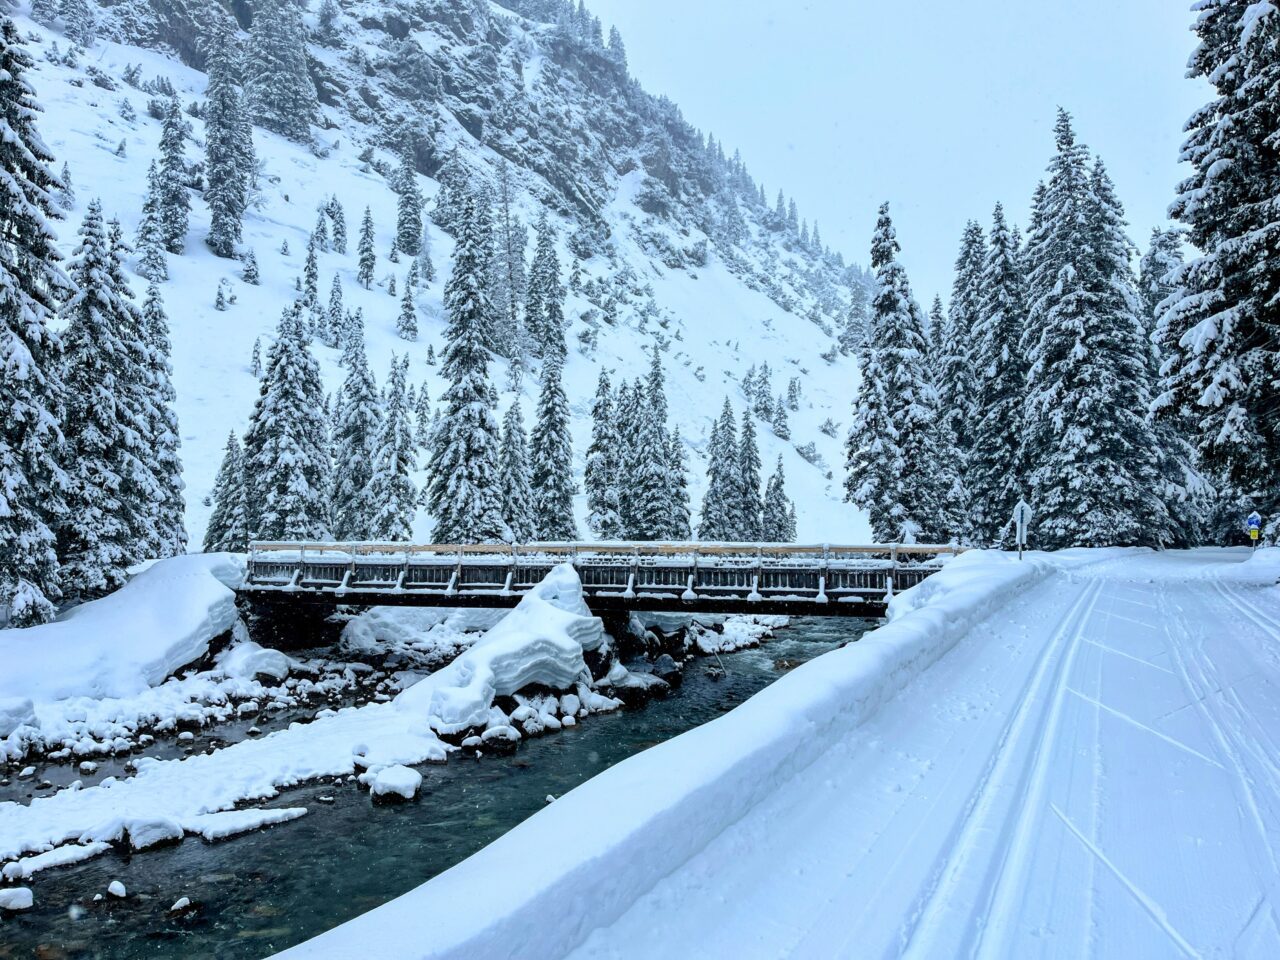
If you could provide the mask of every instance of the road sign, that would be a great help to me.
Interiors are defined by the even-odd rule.
[[[1024,499],[1020,499],[1014,510],[1013,521],[1015,528],[1015,537],[1019,552],[1019,559],[1021,559],[1023,551],[1027,543],[1027,535],[1029,526],[1032,520],[1033,513],[1030,505]]]
[[[1255,547],[1259,539],[1262,525],[1262,518],[1258,512],[1254,511],[1246,519],[1246,526],[1251,541]]]

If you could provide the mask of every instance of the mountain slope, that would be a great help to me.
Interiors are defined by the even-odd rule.
[[[427,345],[442,346],[441,295],[453,242],[438,225],[431,226],[432,253],[441,276],[420,298],[419,342],[407,343],[394,335],[399,302],[381,285],[391,272],[402,286],[408,263],[390,264],[397,200],[386,178],[396,168],[391,148],[411,130],[428,213],[440,186],[435,178],[454,152],[471,179],[495,181],[500,163],[510,163],[517,211],[527,225],[547,210],[556,223],[565,273],[579,260],[581,284],[566,303],[570,356],[566,372],[578,477],[590,435],[591,396],[602,365],[618,380],[644,374],[653,344],[663,352],[671,408],[688,444],[695,518],[704,485],[706,437],[726,394],[739,412],[748,403],[738,385],[750,366],[770,364],[775,395],[795,376],[801,379],[800,410],[790,413],[790,442],[758,423],[766,475],[782,455],[803,541],[866,540],[866,519],[841,501],[842,428],[832,438],[818,429],[826,419],[845,424],[857,370],[833,348],[848,311],[851,290],[864,276],[777,216],[740,164],[686,125],[673,104],[647,96],[603,51],[559,26],[536,23],[495,4],[439,0],[414,4],[343,4],[334,39],[308,47],[323,106],[313,145],[294,144],[258,128],[253,131],[261,168],[257,195],[245,222],[244,246],[256,251],[262,286],[244,284],[237,261],[216,258],[204,247],[208,211],[196,196],[185,255],[169,258],[170,281],[162,288],[170,318],[192,542],[199,543],[210,510],[205,504],[228,431],[244,429],[258,386],[248,367],[255,339],[267,345],[282,308],[292,301],[318,204],[335,194],[345,206],[350,252],[319,254],[321,299],[337,273],[349,307],[363,308],[370,361],[381,382],[394,354],[409,352],[411,384],[426,381],[433,402],[445,386],[426,361]],[[38,65],[30,78],[45,109],[39,129],[59,160],[67,160],[76,198],[58,232],[65,253],[72,245],[75,224],[94,196],[133,233],[140,217],[148,166],[159,140],[159,122],[147,115],[148,83],[167,77],[185,106],[203,97],[199,36],[211,18],[228,16],[213,4],[133,3],[99,8],[101,39],[68,67],[52,50],[68,48],[62,32],[18,18]],[[378,284],[366,292],[356,282],[355,236],[366,204],[377,226]],[[518,396],[529,421],[537,393],[536,377],[525,376],[513,391],[505,360],[491,368],[502,409]],[[337,351],[314,344],[329,391],[341,383]],[[203,123],[192,116],[187,161],[203,160]],[[236,300],[224,313],[213,306],[221,281]],[[584,346],[578,334],[597,330],[595,347]],[[426,538],[429,519],[420,513],[415,534]],[[605,306],[618,308],[616,324],[605,321]],[[808,460],[795,448],[813,443]]]

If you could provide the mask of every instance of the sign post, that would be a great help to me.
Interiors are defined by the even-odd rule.
[[[1254,511],[1246,518],[1246,527],[1248,531],[1252,546],[1256,549],[1260,537],[1260,533],[1262,525],[1262,518],[1258,512]]]
[[[1020,562],[1023,557],[1023,552],[1027,544],[1028,529],[1033,516],[1031,507],[1024,499],[1020,499],[1014,510],[1013,521],[1015,529],[1015,537],[1018,549],[1019,558]]]

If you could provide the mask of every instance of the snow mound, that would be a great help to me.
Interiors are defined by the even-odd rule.
[[[369,783],[372,797],[398,797],[408,801],[416,797],[423,781],[422,775],[417,771],[409,767],[397,764],[363,776],[362,781]]]
[[[0,910],[17,912],[29,909],[33,906],[34,900],[32,892],[29,888],[20,887],[12,889],[0,889]]]
[[[254,642],[246,640],[235,645],[227,650],[218,661],[218,668],[229,677],[250,680],[260,677],[267,677],[281,682],[288,676],[292,665],[291,659],[279,651],[267,649]]]
[[[119,590],[99,600],[77,606],[55,622],[31,628],[0,630],[0,736],[8,735],[4,728],[21,709],[13,707],[16,701],[48,702],[79,696],[98,698],[132,696],[163,682],[168,675],[206,653],[211,640],[231,629],[237,618],[234,588],[243,580],[243,559],[229,554],[186,555],[154,563]]]
[[[399,709],[428,717],[433,730],[446,735],[486,725],[494,697],[512,694],[534,683],[559,690],[571,690],[579,680],[590,679],[582,652],[599,649],[606,641],[602,622],[586,607],[580,579],[570,564],[556,566],[545,579],[524,597],[513,611],[452,663],[399,694],[394,702]]]

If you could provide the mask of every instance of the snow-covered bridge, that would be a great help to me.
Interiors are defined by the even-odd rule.
[[[918,544],[841,545],[662,543],[549,543],[525,545],[432,545],[257,542],[252,545],[243,593],[258,601],[320,604],[513,607],[558,564],[570,563],[581,578],[588,604],[599,614],[636,610],[711,613],[805,614],[819,616],[880,617],[893,594],[922,582],[961,548]]]

